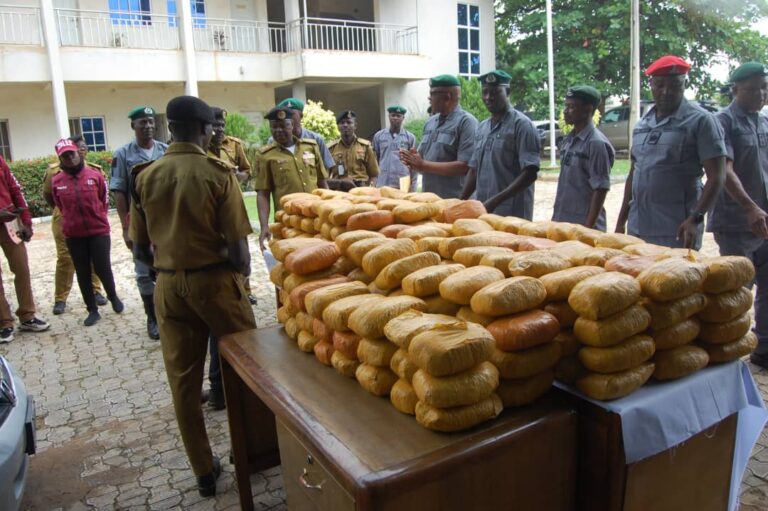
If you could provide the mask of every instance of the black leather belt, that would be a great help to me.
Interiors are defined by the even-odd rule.
[[[193,273],[209,271],[221,269],[233,269],[229,262],[220,262],[198,268],[186,269],[173,270],[169,269],[155,268],[159,273],[174,274],[179,271],[183,271],[187,273]]]

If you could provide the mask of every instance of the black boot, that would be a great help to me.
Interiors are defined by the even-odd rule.
[[[144,306],[144,308],[147,318],[147,333],[150,338],[154,340],[158,340],[160,339],[154,306],[153,295],[141,295]]]

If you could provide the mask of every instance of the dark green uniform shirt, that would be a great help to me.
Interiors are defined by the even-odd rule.
[[[335,141],[328,147],[337,166],[333,177],[338,178],[349,178],[356,181],[370,181],[370,179],[379,175],[379,166],[372,145],[368,140],[356,137],[354,141],[349,145],[344,144],[342,140]],[[343,164],[346,172],[344,176],[337,175],[339,162]]]

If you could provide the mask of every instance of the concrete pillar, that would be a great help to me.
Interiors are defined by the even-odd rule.
[[[306,102],[307,98],[306,89],[306,83],[302,78],[293,82],[292,87],[292,97],[299,99]]]
[[[406,107],[410,112],[405,116],[407,121],[409,114],[413,114],[412,109],[405,105],[406,91],[404,82],[397,80],[385,80],[379,88],[379,92],[380,120],[382,128],[388,127],[388,115],[386,108],[393,104],[399,104]]]
[[[180,29],[181,43],[185,65],[186,74],[185,89],[185,94],[198,97],[198,85],[196,63],[196,55],[194,45],[191,6],[189,0],[176,0],[177,12],[180,19],[179,25]]]
[[[40,6],[42,29],[48,56],[48,61],[51,78],[51,84],[54,112],[58,135],[62,138],[70,136],[68,113],[60,54],[59,40],[55,15],[52,0],[40,0]]]

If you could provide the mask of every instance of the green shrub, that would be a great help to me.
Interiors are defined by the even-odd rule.
[[[316,102],[308,100],[305,106],[302,119],[302,125],[307,129],[315,132],[319,134],[328,142],[339,139],[340,135],[333,111],[322,109],[322,102]]]
[[[558,125],[560,128],[563,137],[567,136],[573,129],[573,125],[566,124],[564,116],[564,110],[561,110],[560,115],[558,121]],[[601,115],[600,111],[596,109],[593,115],[593,122],[595,126],[598,126],[600,121]]]
[[[245,142],[249,142],[252,143],[257,141],[257,127],[248,120],[246,116],[236,112],[228,113],[226,118],[225,133],[226,135],[238,138]]]
[[[426,118],[416,118],[408,120],[404,123],[404,128],[415,135],[417,147],[421,141],[423,137],[423,132],[425,124],[427,120]]]

